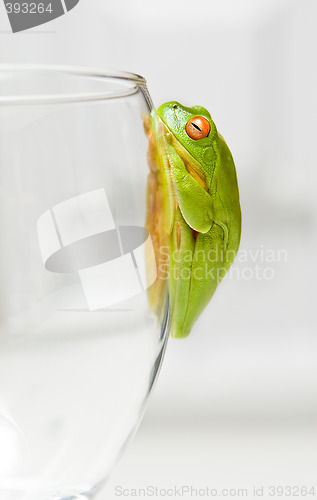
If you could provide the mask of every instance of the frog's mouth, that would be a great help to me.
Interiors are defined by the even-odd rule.
[[[203,173],[199,164],[173,134],[168,127],[165,122],[161,119],[162,124],[166,133],[170,134],[172,139],[172,144],[175,150],[183,162],[188,172],[199,184],[202,188],[208,191],[208,186],[205,174]]]

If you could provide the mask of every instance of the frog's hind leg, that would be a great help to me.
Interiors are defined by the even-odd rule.
[[[171,323],[170,333],[172,337],[181,337],[184,335],[181,334],[186,314],[190,292],[191,276],[192,263],[195,249],[195,233],[186,223],[178,207],[175,212],[175,216],[170,248],[170,274],[169,281],[170,301]]]
[[[186,337],[189,333],[194,323],[206,306],[215,292],[219,283],[226,273],[226,269],[224,263],[225,259],[224,238],[223,230],[218,224],[214,224],[208,233],[198,233],[196,237],[195,246],[191,268],[191,274],[188,293],[186,312],[182,318],[182,325],[179,324],[174,336],[179,337]]]

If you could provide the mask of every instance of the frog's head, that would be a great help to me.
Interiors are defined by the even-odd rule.
[[[199,164],[205,176],[209,180],[213,172],[215,160],[215,152],[213,146],[213,142],[217,134],[217,129],[209,113],[205,108],[198,106],[188,108],[183,106],[177,102],[168,102],[160,106],[157,111],[158,115],[173,135],[186,150]]]

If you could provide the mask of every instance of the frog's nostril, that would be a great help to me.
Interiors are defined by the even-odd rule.
[[[179,106],[175,105],[174,104],[173,109],[177,109],[178,107]]]

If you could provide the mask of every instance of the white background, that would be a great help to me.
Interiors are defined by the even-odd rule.
[[[145,75],[155,106],[169,100],[177,100],[186,105],[202,105],[209,109],[219,129],[231,148],[237,165],[243,215],[243,233],[240,253],[247,256],[247,262],[236,261],[239,276],[223,282],[211,304],[198,321],[188,339],[180,341],[170,340],[162,370],[145,417],[132,444],[117,467],[100,499],[115,499],[115,486],[142,488],[151,485],[161,488],[188,485],[198,488],[249,488],[250,496],[254,485],[286,484],[316,486],[317,432],[316,293],[315,289],[316,265],[316,94],[317,5],[315,0],[199,0],[121,1],[81,0],[77,7],[62,18],[29,32],[11,35],[4,9],[0,4],[0,62],[63,63],[133,71]],[[269,262],[261,257],[261,250],[285,251],[279,262]],[[271,279],[256,279],[254,268],[256,264],[270,275]]]

